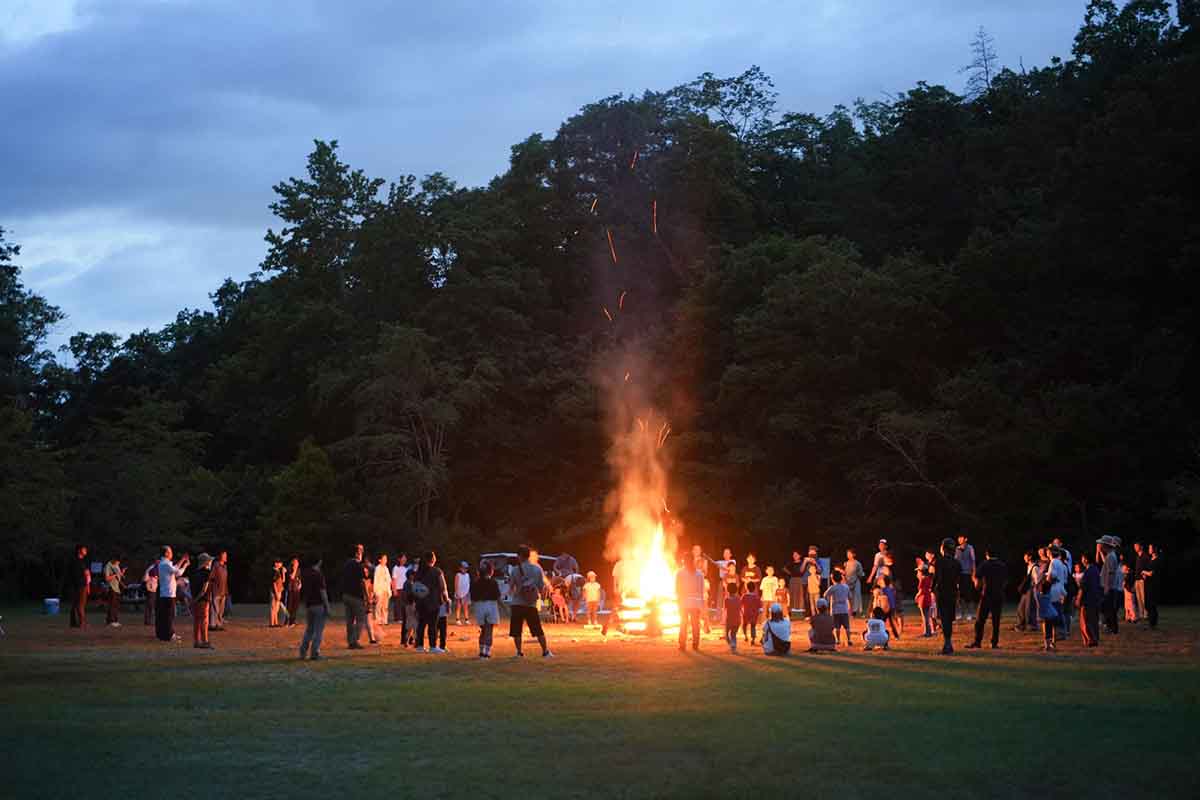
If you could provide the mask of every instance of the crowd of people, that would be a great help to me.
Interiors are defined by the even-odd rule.
[[[984,547],[981,559],[965,534],[914,557],[910,578],[886,539],[880,539],[868,570],[851,547],[840,565],[821,557],[817,546],[794,552],[785,567],[761,566],[753,552],[740,564],[728,547],[715,559],[696,546],[679,561],[674,588],[680,617],[678,649],[700,649],[701,633],[723,622],[725,645],[735,654],[740,642],[775,657],[791,653],[792,619],[808,619],[810,652],[830,652],[853,644],[852,618],[863,618],[859,643],[866,650],[887,650],[906,635],[905,608],[910,599],[920,615],[920,637],[942,636],[942,654],[953,654],[955,622],[973,623],[974,635],[967,648],[981,648],[990,623],[990,647],[998,648],[1010,570],[996,551]],[[463,560],[448,579],[432,550],[411,561],[406,553],[368,555],[359,543],[338,572],[348,649],[363,649],[363,632],[369,645],[382,645],[388,625],[399,626],[399,646],[433,654],[446,653],[448,624],[478,626],[479,658],[491,658],[495,629],[507,609],[515,657],[523,657],[525,632],[539,644],[543,658],[553,658],[543,623],[543,613],[555,621],[600,628],[602,637],[621,624],[616,612],[627,594],[628,577],[638,565],[614,563],[610,590],[605,588],[594,570],[581,575],[575,558],[561,555],[547,573],[536,549],[524,545],[501,564],[485,558],[475,570]],[[1107,534],[1096,541],[1095,551],[1075,559],[1059,538],[1025,553],[1014,631],[1037,631],[1047,652],[1072,635],[1072,617],[1086,647],[1098,646],[1101,635],[1118,635],[1121,620],[1158,626],[1158,601],[1163,574],[1160,550],[1153,544],[1133,543],[1133,557],[1126,559],[1120,538]],[[193,647],[211,650],[209,632],[223,630],[229,602],[228,553],[175,556],[166,545],[141,575],[145,598],[144,621],[164,643],[181,639],[174,629],[177,612],[191,615]],[[299,657],[318,661],[332,604],[321,560],[274,559],[269,576],[268,627],[297,626],[303,605],[305,626]],[[85,627],[94,569],[85,546],[79,546],[68,577],[72,627]],[[100,570],[108,626],[118,627],[126,570],[120,558],[111,558]]]

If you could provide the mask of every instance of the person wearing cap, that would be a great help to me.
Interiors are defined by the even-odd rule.
[[[1120,564],[1115,536],[1105,535],[1096,541],[1097,545],[1096,561],[1101,564],[1100,569],[1101,586],[1104,593],[1102,610],[1106,632],[1114,635],[1118,633],[1119,620],[1118,622],[1119,610],[1123,606]]]
[[[197,558],[198,567],[191,576],[192,590],[193,643],[195,649],[213,649],[208,637],[209,632],[210,606],[212,597],[211,574],[212,556],[206,553],[201,553]]]
[[[783,607],[778,603],[773,603],[769,610],[769,617],[764,625],[761,640],[764,654],[768,656],[786,656],[790,651],[790,645],[791,623],[789,618],[785,616]]]
[[[878,549],[874,556],[872,571],[868,574],[866,583],[869,587],[875,585],[878,577],[880,577],[880,571],[884,568],[886,561],[886,556],[889,548],[889,544],[887,538],[881,538],[878,543]]]
[[[470,625],[471,581],[468,562],[461,561],[454,580],[454,604],[456,625]]]
[[[943,639],[942,655],[952,655],[954,651],[952,637],[956,603],[958,595],[961,575],[961,568],[959,563],[953,556],[955,549],[955,541],[949,537],[941,542],[940,555],[934,563],[934,583],[933,590],[938,609]]]
[[[829,611],[829,602],[823,596],[816,601],[816,613],[810,621],[810,628],[809,635],[810,645],[809,652],[836,652],[836,646],[837,642],[834,630],[834,620]]]

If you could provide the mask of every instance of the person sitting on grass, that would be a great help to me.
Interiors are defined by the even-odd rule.
[[[863,636],[865,644],[864,649],[868,651],[878,648],[889,650],[889,638],[884,617],[884,613],[881,608],[877,607],[871,611],[871,616],[867,621],[867,626]]]
[[[1036,598],[1038,619],[1042,627],[1044,636],[1044,642],[1043,651],[1055,651],[1055,638],[1058,625],[1059,613],[1053,600],[1052,589],[1056,578],[1048,576],[1040,582]]]
[[[811,627],[809,633],[810,647],[808,652],[836,652],[836,638],[833,618],[830,614],[828,601],[822,597],[816,601],[817,613],[810,622]]]
[[[790,640],[791,626],[790,619],[785,618],[782,605],[775,603],[770,606],[770,617],[763,626],[762,645],[764,654],[768,656],[786,656],[790,651]]]
[[[741,600],[738,595],[737,582],[731,581],[726,584],[724,604],[725,622],[725,638],[732,653],[737,653],[737,640],[741,619]]]
[[[747,641],[752,645],[756,644],[756,629],[758,617],[761,610],[761,598],[758,592],[758,588],[755,582],[751,581],[746,583],[746,590],[740,599],[743,639]]]

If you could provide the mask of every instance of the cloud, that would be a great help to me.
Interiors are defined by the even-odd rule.
[[[41,0],[0,5],[0,80],[5,123],[0,129],[0,222],[22,246],[30,285],[41,289],[80,323],[121,323],[123,332],[169,321],[180,307],[202,305],[224,275],[245,276],[261,261],[272,184],[301,171],[313,138],[338,138],[346,161],[382,178],[441,170],[463,183],[480,184],[505,168],[510,146],[535,131],[551,133],[583,104],[614,93],[668,88],[706,71],[728,76],[757,63],[776,79],[782,109],[827,113],[835,103],[902,90],[921,80],[961,87],[957,67],[969,60],[968,40],[981,23],[994,35],[1002,63],[1043,64],[1054,54],[1066,55],[1086,2],[943,0],[899,4],[884,0],[789,2],[770,0],[638,3],[546,2],[330,3],[325,0],[249,3],[228,0],[138,0],[134,2]],[[146,268],[179,277],[152,290],[132,279],[131,270]],[[99,277],[108,274],[114,291],[94,292]],[[102,233],[79,222],[88,218],[103,224]]]

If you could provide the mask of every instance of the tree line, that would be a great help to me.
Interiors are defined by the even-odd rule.
[[[441,174],[384,181],[342,162],[336,141],[317,141],[301,176],[278,182],[265,258],[250,278],[217,286],[210,310],[185,309],[167,326],[130,335],[76,333],[61,359],[44,344],[63,314],[21,283],[18,247],[0,234],[0,571],[8,594],[53,592],[74,541],[133,560],[161,543],[231,550],[243,593],[261,591],[272,556],[300,552],[340,556],[357,540],[375,549],[436,547],[457,558],[527,540],[599,563],[612,483],[604,397],[628,380],[670,423],[670,505],[693,541],[774,555],[811,542],[831,548],[888,538],[903,550],[962,530],[1015,554],[1055,533],[1079,546],[1105,533],[1160,541],[1175,571],[1200,559],[1200,448],[1195,271],[1200,254],[1198,127],[1200,116],[1200,1],[1091,0],[1070,56],[1038,68],[1000,69],[981,30],[966,96],[925,82],[884,101],[857,101],[823,116],[777,109],[773,80],[756,67],[726,79],[707,73],[680,87],[594,101],[564,122],[552,138],[534,135],[512,147],[508,169],[484,187],[463,188]]]

